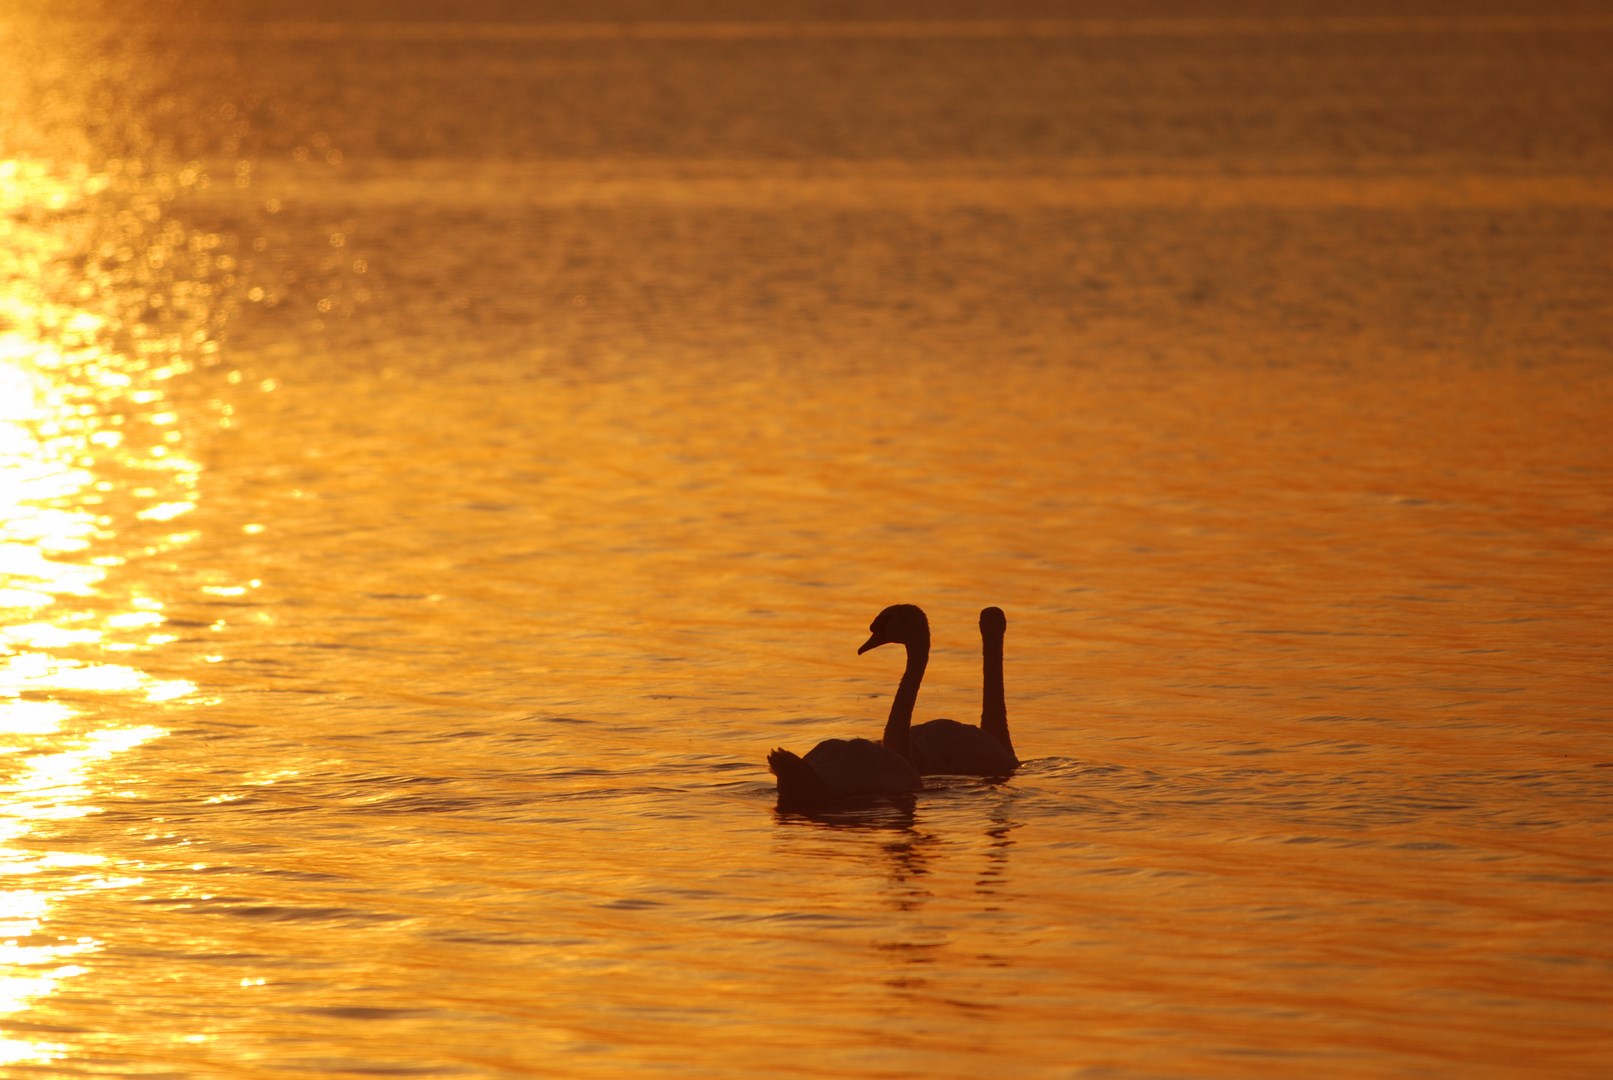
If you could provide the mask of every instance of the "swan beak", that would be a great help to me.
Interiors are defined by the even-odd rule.
[[[857,651],[858,656],[866,652],[887,643],[887,639],[883,639],[876,634],[870,637]]]

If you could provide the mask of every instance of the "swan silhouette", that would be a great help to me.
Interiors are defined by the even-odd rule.
[[[989,607],[980,611],[979,622],[982,641],[983,681],[981,724],[977,727],[946,719],[930,720],[911,729],[912,760],[922,775],[957,775],[1000,776],[1012,773],[1019,764],[1008,731],[1003,679],[1003,646],[1006,629],[1006,618],[1001,608]]]
[[[799,804],[821,804],[848,797],[895,794],[920,790],[924,785],[910,758],[909,729],[917,695],[928,660],[929,630],[925,614],[916,606],[903,604],[886,607],[870,624],[870,637],[858,650],[858,655],[885,644],[900,643],[908,649],[906,666],[894,698],[880,742],[864,739],[831,739],[821,742],[803,757],[783,749],[774,749],[768,756],[769,769],[777,778],[780,802]]]

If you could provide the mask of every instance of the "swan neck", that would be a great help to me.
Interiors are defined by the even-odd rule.
[[[982,633],[983,670],[983,688],[981,722],[981,729],[1012,753],[1013,749],[1007,723],[1003,672],[1004,638],[1002,634]]]
[[[907,663],[893,701],[882,738],[882,745],[912,762],[910,727],[922,678],[927,665],[929,646],[927,642],[907,644]]]

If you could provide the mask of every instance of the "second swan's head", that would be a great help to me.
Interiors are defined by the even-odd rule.
[[[857,650],[859,655],[877,647],[890,643],[899,643],[910,646],[921,643],[927,647],[929,643],[929,628],[927,618],[921,609],[912,604],[898,604],[885,608],[870,624],[870,638]]]
[[[980,612],[979,619],[979,626],[982,634],[1004,634],[1006,630],[1006,618],[1004,612],[999,607],[987,607]]]

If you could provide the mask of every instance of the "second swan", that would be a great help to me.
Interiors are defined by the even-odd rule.
[[[955,775],[1000,776],[1012,773],[1019,765],[1008,730],[1003,681],[1003,658],[1006,618],[1001,608],[989,607],[980,612],[979,626],[982,639],[983,679],[981,725],[977,727],[948,719],[935,719],[912,728],[910,735],[913,761],[921,775]]]

